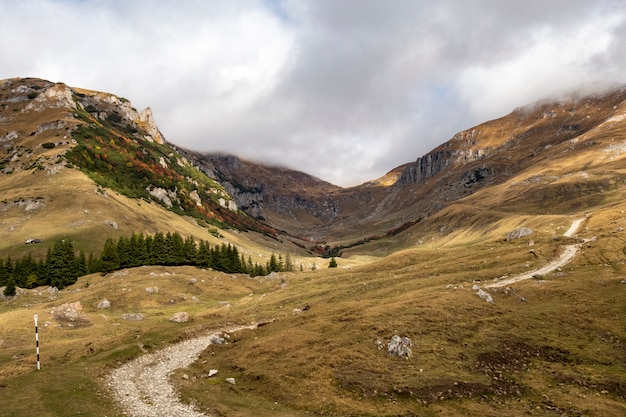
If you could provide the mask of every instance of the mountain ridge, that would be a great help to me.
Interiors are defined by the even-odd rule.
[[[595,94],[546,99],[516,109],[507,115],[464,130],[415,160],[392,169],[385,176],[356,186],[342,188],[300,171],[250,162],[233,155],[201,153],[168,143],[160,132],[149,108],[139,113],[128,100],[114,95],[35,79],[8,79],[0,82],[4,102],[0,130],[0,137],[7,152],[0,165],[3,174],[21,175],[28,170],[43,170],[50,174],[76,164],[100,186],[110,187],[131,197],[154,201],[179,214],[195,216],[201,220],[278,236],[310,251],[320,252],[320,248],[346,247],[358,242],[389,236],[412,227],[444,209],[486,189],[511,182],[507,187],[519,187],[520,180],[514,179],[528,171],[549,171],[563,180],[566,166],[555,169],[553,162],[579,155],[587,159],[585,167],[594,167],[592,178],[604,167],[619,179],[624,173],[611,161],[594,161],[595,153],[611,153],[613,159],[622,159],[622,143],[612,143],[606,132],[622,131],[626,115],[625,88],[621,86]],[[587,187],[564,185],[552,188],[553,198],[565,202],[577,198],[576,193],[598,194],[602,183],[620,181],[603,178],[597,182],[586,181]],[[500,200],[510,200],[506,210],[512,210],[513,199],[501,193]],[[208,176],[200,180],[193,171]],[[28,113],[38,117],[29,122]]]

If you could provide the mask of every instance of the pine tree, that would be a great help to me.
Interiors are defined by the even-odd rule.
[[[196,243],[192,236],[188,236],[185,240],[183,246],[184,260],[184,264],[189,265],[194,265],[196,261],[197,253],[197,248]]]
[[[293,272],[294,270],[294,266],[293,262],[289,253],[286,253],[285,257],[284,266],[284,271],[287,272]]]
[[[267,270],[268,274],[272,272],[279,272],[279,264],[275,254],[273,253],[272,252],[269,262],[267,263],[266,270]]]
[[[16,293],[16,285],[14,280],[12,276],[7,280],[4,290],[3,294],[7,297],[11,297],[15,295]]]
[[[335,257],[331,257],[331,259],[329,263],[329,268],[336,268],[338,266]]]
[[[108,238],[105,242],[104,248],[101,255],[101,264],[100,266],[101,272],[106,273],[112,272],[120,267],[120,259],[119,255],[117,251],[117,245],[114,243],[112,238]]]
[[[49,252],[49,257],[46,261],[46,267],[47,267],[50,279],[50,285],[54,286],[60,289],[75,282],[78,275],[78,273],[75,268],[75,258],[76,256],[71,241],[63,239],[56,241],[51,252]]]

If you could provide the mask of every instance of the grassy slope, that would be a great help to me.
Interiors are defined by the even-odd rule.
[[[553,237],[562,233],[573,218],[526,218],[545,228],[532,236],[539,259],[528,252],[527,240],[508,242],[490,239],[466,246],[452,235],[438,246],[408,249],[369,264],[347,268],[343,258],[338,269],[282,275],[281,279],[254,280],[190,268],[138,268],[114,277],[87,276],[53,301],[31,293],[0,305],[1,354],[0,359],[0,392],[3,398],[3,415],[23,415],[27,408],[37,415],[117,415],[102,379],[109,368],[128,359],[189,335],[224,325],[276,318],[271,324],[235,335],[229,345],[210,348],[192,368],[179,371],[172,377],[186,399],[195,401],[199,408],[231,416],[262,415],[479,415],[496,416],[539,415],[623,415],[626,410],[626,371],[624,301],[624,234],[615,230],[624,223],[623,204],[591,215],[580,235],[598,239],[584,247],[574,263],[544,280],[519,283],[510,291],[492,292],[496,302],[490,306],[471,291],[472,283],[527,270],[548,260],[562,241]],[[46,312],[50,307],[80,299],[92,324],[85,328],[62,329]],[[375,346],[377,338],[387,342],[394,333],[411,338],[414,343],[412,360],[393,358]],[[35,372],[32,327],[33,313],[40,313],[40,322],[52,321],[41,333],[44,370]],[[194,319],[191,323],[174,325],[166,320],[176,311],[188,311]],[[144,322],[128,322],[118,319],[121,313],[139,311],[148,317]],[[95,309],[95,303],[106,296],[114,305],[108,312]],[[209,369],[220,369],[220,378],[203,378]],[[146,294],[144,287],[159,286],[159,294]],[[296,316],[291,311],[308,304],[310,309]],[[37,392],[27,404],[23,401],[28,390]],[[63,385],[49,385],[51,378],[63,378]],[[235,387],[223,381],[229,376],[237,379]],[[500,237],[510,223],[492,232]],[[196,285],[187,284],[191,276],[199,278]],[[70,401],[77,392],[84,400]]]

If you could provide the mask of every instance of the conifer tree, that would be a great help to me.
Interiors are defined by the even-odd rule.
[[[329,263],[329,268],[336,268],[338,266],[335,257],[331,257],[331,259]]]
[[[6,285],[3,292],[4,296],[9,297],[13,297],[16,293],[16,285],[14,280],[13,277],[9,277],[6,283]]]
[[[104,248],[101,255],[100,262],[100,268],[101,272],[106,273],[112,272],[120,267],[120,259],[119,255],[117,251],[117,246],[114,242],[112,238],[108,238],[105,242]]]
[[[197,253],[197,248],[196,243],[192,236],[188,236],[185,240],[183,246],[184,260],[184,264],[189,265],[194,265],[196,261]]]
[[[60,289],[75,282],[78,275],[77,271],[75,269],[75,255],[72,243],[69,240],[63,239],[55,242],[55,243],[49,257],[46,261],[48,272],[50,279],[50,285],[54,286]]]

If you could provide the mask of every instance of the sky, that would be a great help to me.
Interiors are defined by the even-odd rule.
[[[150,106],[160,129],[168,142],[200,152],[225,152],[253,161],[296,169],[341,186],[351,186],[375,179],[403,163],[411,162],[453,137],[458,132],[509,113],[516,107],[596,83],[626,83],[626,0],[174,0],[0,0],[0,78],[35,77],[83,88],[109,92],[130,100],[137,110]]]

